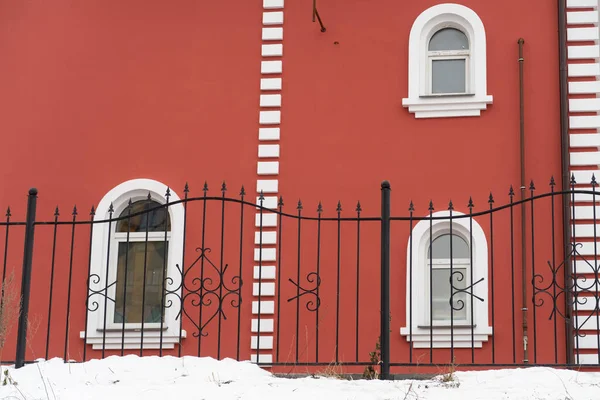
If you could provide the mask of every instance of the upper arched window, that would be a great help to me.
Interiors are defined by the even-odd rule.
[[[418,118],[477,116],[492,102],[492,96],[487,95],[486,44],[486,35],[483,23],[474,11],[462,5],[456,4],[440,4],[423,11],[414,22],[409,37],[408,97],[403,99],[403,105]]]
[[[462,31],[452,28],[443,28],[435,33],[430,40],[428,46],[428,63],[430,79],[429,84],[429,91],[433,94],[462,94],[467,93],[469,51],[469,41],[466,35]]]

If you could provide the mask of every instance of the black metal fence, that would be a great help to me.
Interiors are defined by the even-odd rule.
[[[262,195],[257,202],[248,201],[243,187],[238,197],[228,197],[225,183],[214,197],[205,185],[200,196],[192,197],[186,184],[183,198],[172,202],[168,188],[162,202],[151,196],[108,208],[106,216],[95,215],[95,209],[83,220],[75,208],[68,219],[61,219],[58,207],[51,221],[36,218],[37,190],[30,190],[25,223],[14,221],[9,209],[4,223],[3,283],[0,322],[3,349],[14,354],[17,367],[40,357],[80,361],[117,354],[231,357],[242,361],[256,355],[259,364],[286,371],[334,366],[386,379],[395,371],[419,371],[445,364],[472,366],[550,365],[555,366],[600,366],[600,316],[596,213],[597,184],[594,177],[588,187],[579,187],[573,178],[567,191],[556,190],[554,179],[540,195],[533,183],[516,195],[511,187],[501,201],[491,193],[484,207],[477,207],[472,200],[441,205],[430,202],[422,207],[407,203],[405,216],[391,216],[391,190],[388,182],[381,184],[381,213],[366,217],[359,202],[349,213],[338,203],[333,216],[327,216],[320,202],[308,216],[301,201],[289,208],[281,199],[270,206]],[[563,211],[570,210],[570,225],[564,229]],[[10,334],[12,319],[19,318],[15,336]],[[13,282],[22,281],[18,297]],[[25,244],[23,254],[14,247]]]

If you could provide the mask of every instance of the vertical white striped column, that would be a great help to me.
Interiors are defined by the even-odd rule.
[[[590,184],[593,174],[600,183],[600,99],[598,95],[600,91],[600,53],[599,44],[600,32],[598,24],[599,18],[599,0],[567,0],[567,32],[569,115],[570,155],[570,171],[574,176],[579,188],[591,190]],[[574,320],[575,326],[586,331],[586,335],[575,339],[576,362],[584,364],[598,364],[598,331],[595,316],[586,321],[596,304],[593,297],[583,304],[577,304]],[[574,238],[584,245],[577,250],[593,264],[595,251],[594,238],[593,207],[599,203],[594,204],[591,196],[576,196],[574,217]],[[578,275],[585,273],[588,280],[580,286],[589,287],[594,278],[593,270],[585,260],[581,259],[572,264]],[[596,225],[596,231],[600,235],[600,226]],[[586,292],[586,296],[599,294]],[[600,208],[596,216],[600,219]]]
[[[264,194],[263,207],[274,209],[278,207],[280,139],[282,73],[284,0],[263,0],[261,64],[258,161],[257,166],[257,204],[260,204],[260,193]],[[277,224],[277,214],[257,210],[255,225],[256,226],[254,258],[255,262],[254,271],[252,312],[253,316],[251,327],[251,362],[272,363],[275,301],[274,300],[275,292]]]

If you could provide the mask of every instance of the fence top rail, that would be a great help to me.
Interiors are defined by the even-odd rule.
[[[43,220],[35,221],[35,225],[83,225],[109,223],[114,223],[165,208],[171,207],[176,205],[197,202],[220,202],[237,204],[254,208],[260,213],[273,214],[290,219],[311,221],[364,222],[376,222],[382,220],[381,216],[363,216],[363,211],[359,202],[351,212],[357,216],[349,217],[342,217],[343,209],[339,201],[335,212],[337,216],[324,218],[321,203],[315,208],[317,215],[303,215],[304,207],[300,200],[295,207],[296,213],[285,212],[283,201],[279,199],[277,208],[273,209],[259,204],[247,201],[242,194],[240,198],[226,197],[224,191],[222,196],[206,196],[190,197],[149,208],[145,210],[122,216],[111,216],[101,219],[96,214],[93,206],[86,219],[78,219],[78,213],[76,208],[69,214],[69,220],[59,220],[58,209],[53,220]],[[592,186],[592,190],[572,188],[568,190],[554,191],[534,195],[535,188],[527,188],[528,197],[519,200],[515,199],[516,194],[511,190],[508,195],[509,203],[494,207],[495,200],[491,193],[487,202],[489,208],[481,211],[474,211],[475,206],[470,198],[467,204],[468,213],[453,212],[452,215],[436,216],[431,215],[436,209],[432,201],[428,204],[427,214],[416,215],[416,209],[411,201],[407,209],[407,215],[389,217],[393,221],[409,221],[463,219],[483,216],[544,198],[570,195],[569,201],[573,200],[574,195],[588,195],[593,198],[586,202],[594,203],[598,195],[600,201],[600,192]],[[4,221],[0,221],[0,226],[17,225],[25,225],[27,222],[17,221],[12,221],[8,218]],[[454,206],[452,201],[439,210],[454,211]]]

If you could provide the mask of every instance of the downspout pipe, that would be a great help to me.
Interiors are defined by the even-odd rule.
[[[528,312],[527,291],[526,236],[526,205],[524,201],[526,197],[526,188],[525,155],[525,121],[524,98],[524,61],[523,48],[525,42],[523,38],[518,38],[519,58],[519,78],[520,130],[520,188],[521,210],[521,260],[522,280],[521,284],[522,288],[522,324],[523,346],[523,364],[529,363],[528,356]]]
[[[558,4],[558,29],[559,51],[559,73],[560,107],[561,151],[561,164],[562,174],[561,185],[563,193],[570,190],[569,155],[568,94],[567,49],[567,44],[566,0],[557,0]],[[567,291],[565,294],[565,323],[566,345],[566,356],[567,364],[574,364],[574,346],[573,342],[574,338],[573,330],[572,307],[571,295],[568,290],[572,285],[570,254],[571,250],[570,205],[570,197],[568,193],[562,195],[562,215],[563,229],[564,273],[565,287]]]

